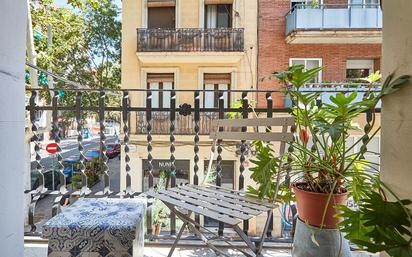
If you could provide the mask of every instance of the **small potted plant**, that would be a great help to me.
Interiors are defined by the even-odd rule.
[[[163,202],[155,198],[153,203],[152,210],[152,214],[153,226],[154,236],[159,236],[161,232],[161,228],[167,224],[167,221],[170,216],[170,210],[163,203]],[[155,190],[160,190],[165,189],[169,181],[170,173],[169,171],[161,170],[159,173],[159,180],[155,187]]]
[[[153,224],[153,232],[155,237],[159,236],[161,232],[161,228],[167,224],[167,219],[169,218],[170,212],[166,206],[159,200],[155,199],[153,203],[153,210],[152,214]]]

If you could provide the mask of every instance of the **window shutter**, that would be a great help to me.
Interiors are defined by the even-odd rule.
[[[231,73],[205,73],[204,76],[204,84],[231,84]]]
[[[233,0],[205,0],[205,5],[214,4],[233,4]]]
[[[147,0],[147,6],[150,7],[174,7],[176,5],[175,0]]]
[[[147,76],[147,83],[152,83],[169,82],[174,82],[174,74],[172,73],[148,73]]]

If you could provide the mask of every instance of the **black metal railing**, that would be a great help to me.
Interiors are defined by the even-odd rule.
[[[154,138],[155,134],[169,134],[169,139],[162,142],[168,149],[169,162],[171,171],[170,186],[174,187],[181,182],[181,173],[177,170],[176,163],[180,148],[177,143],[187,139],[187,134],[193,137],[185,146],[190,145],[193,149],[191,154],[185,158],[192,161],[193,173],[188,172],[187,182],[191,181],[196,185],[200,184],[199,174],[204,170],[200,166],[200,158],[201,146],[207,146],[209,154],[211,144],[210,140],[201,141],[201,135],[207,135],[212,131],[211,120],[228,117],[243,119],[250,118],[257,114],[262,117],[273,117],[280,113],[288,113],[290,108],[275,108],[283,99],[278,100],[275,96],[279,95],[281,91],[231,90],[218,92],[219,98],[214,108],[202,107],[201,99],[209,90],[153,90],[137,89],[123,90],[57,89],[46,92],[52,95],[51,104],[40,106],[36,103],[39,95],[45,95],[46,89],[32,89],[28,88],[26,93],[30,95],[30,100],[26,108],[29,114],[34,145],[35,159],[34,171],[40,179],[39,186],[31,191],[27,191],[32,197],[29,212],[30,234],[36,232],[36,225],[34,221],[35,207],[41,196],[51,195],[55,197],[53,209],[53,215],[58,213],[60,199],[64,196],[95,197],[120,197],[129,198],[137,196],[143,193],[133,191],[132,184],[146,185],[141,188],[154,188],[157,175],[154,169],[154,150],[159,139]],[[45,169],[41,164],[42,157],[40,153],[37,112],[52,112],[54,142],[58,145],[58,169],[61,183],[57,190],[48,190],[45,185],[44,176]],[[88,186],[86,173],[83,137],[83,128],[86,115],[97,117],[100,130],[99,145],[104,186],[100,192],[92,192]],[[79,155],[79,170],[81,177],[79,190],[70,189],[65,182],[65,176],[62,169],[64,159],[61,154],[59,131],[62,125],[61,120],[71,116],[71,121],[77,125],[77,143]],[[109,117],[122,122],[123,134],[121,143],[124,148],[122,155],[124,162],[122,173],[125,177],[125,187],[119,191],[114,191],[109,179],[110,169],[106,155],[107,145],[105,132],[105,120]],[[221,186],[226,178],[222,164],[224,160],[224,152],[228,150],[226,146],[231,145],[235,147],[232,153],[232,159],[237,159],[239,163],[239,170],[232,172],[239,177],[233,180],[233,189],[243,190],[246,188],[244,175],[246,167],[245,162],[247,155],[251,157],[245,141],[233,142],[224,142],[220,139],[217,143],[216,178],[216,184]],[[146,168],[131,169],[130,149],[132,133],[145,136],[136,141],[142,142],[148,151],[142,155],[147,163]],[[167,91],[170,96],[168,108],[152,108],[152,95],[155,91],[159,93]],[[150,200],[147,215],[147,228],[148,238],[152,238],[152,210]],[[176,217],[170,216],[170,235],[174,235],[176,231]],[[224,99],[239,99],[240,108],[232,108],[230,104],[226,103]],[[141,95],[133,99],[146,99],[141,102],[132,102],[129,95]],[[177,99],[193,99],[192,102],[186,103],[177,102]],[[258,99],[256,108],[252,110],[248,105]],[[223,234],[225,228],[220,223],[218,229],[219,234]],[[273,222],[266,235],[272,237]],[[192,95],[194,98],[184,97],[178,97],[178,95]],[[366,115],[367,123],[370,123],[371,115]],[[244,223],[244,231],[248,229],[249,223]],[[195,215],[195,220],[200,221],[199,215]],[[142,181],[135,181],[136,177],[140,177]],[[185,135],[185,139],[181,139],[180,135]],[[94,97],[98,101],[91,101]],[[135,118],[136,123],[132,122]]]
[[[137,52],[208,52],[244,52],[244,28],[219,28],[213,29],[191,28],[179,28],[177,29],[137,29]]]

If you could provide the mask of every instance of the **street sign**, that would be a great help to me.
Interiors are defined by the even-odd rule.
[[[46,146],[46,151],[51,154],[54,154],[58,152],[58,145],[55,143],[51,143]]]

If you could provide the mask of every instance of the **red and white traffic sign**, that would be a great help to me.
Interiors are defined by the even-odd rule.
[[[55,143],[51,143],[46,146],[46,151],[51,154],[54,154],[58,152],[58,145]]]

